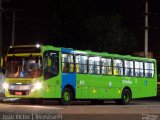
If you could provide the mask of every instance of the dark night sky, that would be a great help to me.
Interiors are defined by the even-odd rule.
[[[100,15],[108,15],[114,12],[122,15],[122,22],[123,26],[127,27],[130,31],[134,33],[138,42],[136,50],[137,51],[143,50],[144,45],[144,0],[12,0],[7,3],[3,3],[4,10],[3,15],[3,48],[8,47],[11,42],[12,18],[12,13],[10,8],[17,8],[16,17],[16,38],[15,36],[16,44],[34,44],[38,42],[47,44],[45,43],[51,44],[57,46],[71,47],[77,49],[83,49],[82,44],[77,44],[79,35],[80,36],[84,34],[80,32],[84,30],[80,27],[81,21],[87,20],[89,16]],[[154,52],[154,54],[158,54],[160,50],[159,44],[160,42],[160,1],[158,0],[149,0],[149,50]],[[66,37],[65,33],[57,37],[54,33],[54,25],[60,22],[64,23],[68,20],[73,25],[69,27],[70,35]],[[81,41],[86,42],[87,40]]]

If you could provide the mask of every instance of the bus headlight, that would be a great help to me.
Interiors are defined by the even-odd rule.
[[[8,89],[9,85],[9,84],[5,82],[4,84],[3,82],[3,87],[4,89]]]
[[[36,44],[36,48],[40,48],[40,44]]]
[[[37,82],[34,84],[34,88],[32,89],[38,90],[42,88],[42,83],[41,82]]]

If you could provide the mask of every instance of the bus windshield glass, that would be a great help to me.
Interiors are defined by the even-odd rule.
[[[13,57],[8,57],[7,62],[7,64],[6,77],[13,78],[33,78],[40,77],[42,74],[42,58],[39,56],[35,56],[19,57],[11,56]]]

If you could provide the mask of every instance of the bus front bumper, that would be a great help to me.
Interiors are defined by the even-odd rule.
[[[4,86],[6,87],[5,90],[5,95],[6,97],[21,98],[43,98],[43,94],[42,96],[43,91],[43,87],[41,83],[38,82],[33,85],[29,84],[28,85],[24,84],[20,85],[11,85],[11,84]]]

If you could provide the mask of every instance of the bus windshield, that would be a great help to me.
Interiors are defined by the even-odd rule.
[[[40,77],[42,74],[42,58],[39,56],[35,56],[19,57],[11,56],[13,57],[8,57],[7,62],[6,77],[11,78],[33,78]]]

